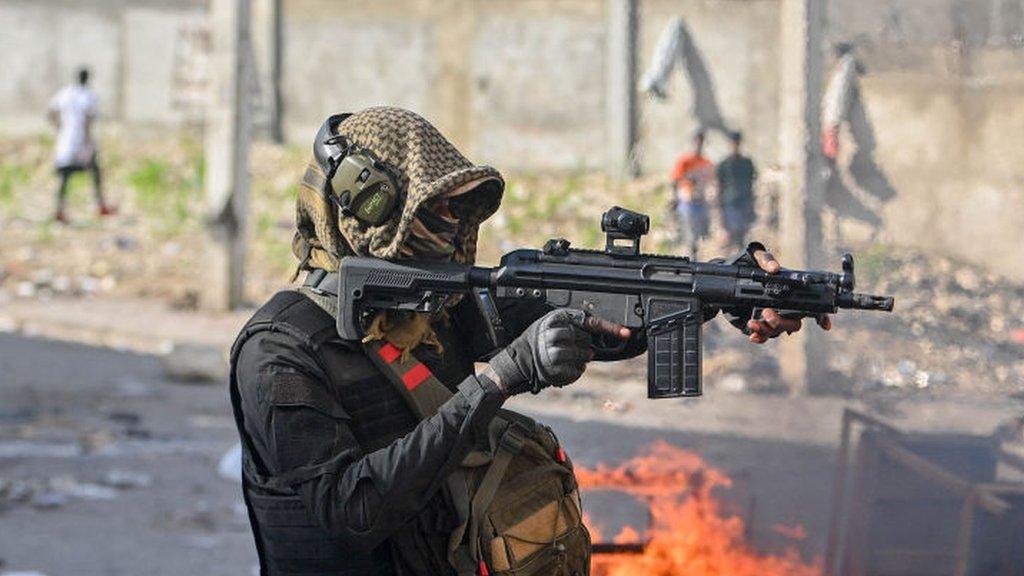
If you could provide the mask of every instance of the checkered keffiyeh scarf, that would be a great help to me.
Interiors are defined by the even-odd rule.
[[[391,218],[379,226],[368,226],[353,218],[339,217],[337,207],[324,195],[325,175],[314,159],[307,168],[297,199],[297,229],[293,242],[293,252],[300,261],[300,269],[336,270],[340,257],[347,255],[373,256],[386,259],[430,257],[442,253],[451,253],[450,260],[463,263],[474,263],[479,225],[496,211],[500,203],[504,187],[502,176],[493,167],[473,165],[428,121],[411,111],[390,107],[377,107],[364,110],[349,117],[338,125],[336,132],[355,144],[371,151],[396,172],[400,196]],[[460,202],[459,220],[454,224],[441,218],[432,218],[420,208],[431,199],[464,195],[464,201]],[[455,249],[438,249],[449,242]]]

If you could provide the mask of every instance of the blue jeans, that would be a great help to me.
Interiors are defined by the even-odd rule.
[[[688,250],[691,256],[696,256],[698,242],[708,236],[710,225],[709,211],[705,202],[691,202],[679,201],[676,207],[677,228],[676,233],[677,242]]]
[[[737,204],[733,205],[726,205],[723,209],[723,218],[725,227],[729,235],[731,244],[742,248],[745,244],[746,236],[754,222],[756,217],[753,206],[742,204]]]

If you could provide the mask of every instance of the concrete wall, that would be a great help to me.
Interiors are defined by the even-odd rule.
[[[473,122],[478,128],[473,144],[476,153],[490,161],[545,168],[601,167],[605,159],[607,127],[605,121],[605,33],[603,15],[590,13],[573,14],[566,11],[542,17],[512,8],[480,18],[478,31],[473,39],[471,107]]]
[[[608,56],[608,0],[499,1],[453,0],[445,2],[382,1],[371,4],[357,1],[293,0],[287,4],[285,28],[285,121],[288,138],[299,139],[312,132],[327,113],[381,102],[406,106],[430,116],[475,157],[513,168],[546,169],[600,168],[606,164],[611,117],[607,112]],[[777,112],[777,0],[728,0],[724,3],[701,0],[651,0],[641,3],[640,65],[643,69],[663,28],[672,16],[684,14],[717,86],[719,102],[729,122],[749,133],[751,148],[760,156],[773,159]],[[644,167],[661,171],[683,149],[696,125],[689,116],[689,94],[679,74],[668,101],[640,103]],[[301,85],[324,65],[345,72],[325,77],[317,88]],[[724,139],[712,139],[712,150],[724,149]],[[347,62],[365,63],[349,69]]]
[[[778,162],[777,147],[779,104],[779,16],[777,0],[725,0],[714,2],[702,0],[647,0],[642,2],[640,46],[640,72],[648,66],[658,38],[671,17],[682,16],[711,76],[719,107],[728,127],[744,131],[749,152],[761,163]],[[682,71],[676,70],[669,88],[669,98],[663,101],[641,98],[640,105],[643,168],[649,172],[667,174],[672,162],[681,152],[690,148],[692,136],[699,126],[691,114],[692,96]],[[711,133],[708,138],[708,151],[714,158],[726,154],[727,141],[723,134]]]
[[[596,0],[560,0],[548,2],[515,0],[495,1],[453,0],[442,2],[416,2],[385,0],[380,2],[295,0],[287,4],[285,21],[284,74],[285,124],[287,137],[300,141],[308,137],[328,114],[375,104],[403,105],[436,121],[454,141],[481,160],[522,167],[561,168],[601,165],[604,155],[604,29],[603,2]]]
[[[287,4],[284,15],[283,83],[283,105],[285,112],[285,135],[290,140],[301,142],[315,132],[324,118],[332,113],[357,110],[370,105],[397,105],[423,112],[429,110],[429,88],[435,72],[433,54],[435,30],[420,5],[402,15],[398,3],[385,1],[372,6],[358,2],[333,2],[298,0]]]
[[[93,70],[93,84],[100,100],[101,114],[107,118],[145,123],[174,123],[183,120],[182,112],[172,106],[175,57],[181,25],[202,23],[205,0],[91,0],[87,2],[59,1],[3,0],[0,4],[0,67],[0,131],[19,132],[38,130],[44,126],[44,116],[49,98],[62,86],[71,82],[77,69],[84,65]]]
[[[971,83],[928,77],[907,78],[892,76],[872,79],[864,85],[873,118],[879,125],[891,127],[878,131],[880,164],[887,172],[899,194],[884,209],[885,232],[896,243],[936,249],[972,261],[990,264],[994,269],[1024,279],[1024,164],[1024,109],[1021,105],[1024,75],[1015,82]],[[906,110],[916,110],[909,119]]]
[[[619,0],[287,0],[284,4],[282,96],[286,139],[303,144],[327,114],[377,104],[408,106],[432,119],[472,158],[508,169],[568,170],[616,166],[608,157],[625,120],[616,101],[616,30],[610,20]],[[1024,252],[1024,153],[1024,109],[1019,103],[1024,81],[1024,0],[829,0],[828,39],[854,41],[868,72],[860,79],[868,117],[878,143],[875,160],[896,194],[874,207],[883,221],[877,236],[896,243],[938,248],[1024,278],[1020,254]],[[92,66],[105,117],[132,123],[178,124],[190,116],[181,103],[181,72],[202,68],[189,63],[196,50],[189,32],[202,27],[206,0],[0,0],[0,132],[39,129],[48,97],[82,64]],[[671,17],[681,16],[688,26],[727,124],[746,132],[749,150],[763,168],[779,163],[780,17],[778,0],[640,0],[639,70],[648,64],[658,37]],[[639,100],[640,161],[648,173],[665,174],[674,157],[687,147],[696,123],[691,114],[691,90],[677,70],[665,101]],[[713,133],[708,144],[712,157],[724,155],[725,139]],[[253,33],[266,33],[266,23],[257,22]],[[266,66],[264,49],[259,52],[256,65]]]
[[[854,40],[866,69],[862,84],[865,103],[878,140],[877,161],[896,189],[896,196],[882,207],[883,237],[895,243],[933,249],[986,265],[1002,274],[1024,280],[1024,105],[1024,3],[1020,0],[973,0],[966,2],[851,0],[833,4],[830,32],[833,40]]]

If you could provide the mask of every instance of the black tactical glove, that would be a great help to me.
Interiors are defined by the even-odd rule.
[[[489,365],[498,380],[498,385],[510,396],[529,391],[536,393],[549,386],[561,387],[573,383],[583,374],[586,363],[593,357],[591,333],[585,328],[587,318],[585,313],[579,310],[559,309],[548,313],[533,323],[517,338],[490,360]]]

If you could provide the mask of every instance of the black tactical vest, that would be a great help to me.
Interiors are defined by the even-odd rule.
[[[354,350],[363,353],[360,345],[343,342],[337,336],[333,318],[299,292],[287,291],[277,294],[254,315],[242,330],[232,348],[230,389],[232,404],[243,447],[243,492],[260,559],[261,574],[293,576],[319,574],[341,575],[450,574],[452,570],[446,559],[447,538],[455,524],[447,494],[442,491],[427,504],[423,512],[371,555],[359,555],[345,549],[339,540],[320,527],[306,511],[303,501],[289,486],[292,474],[274,476],[268,474],[244,428],[240,396],[234,368],[242,345],[254,334],[266,330],[286,333],[300,342],[321,365],[322,371],[330,376],[333,395],[309,399],[317,403],[320,410],[347,413],[354,434],[365,452],[371,452],[390,444],[413,429],[419,421],[390,382],[380,373],[353,381],[346,375],[366,370],[353,370],[353,361],[371,363],[365,357],[353,355]],[[453,330],[439,330],[438,337],[445,346],[446,354],[423,360],[442,381],[451,386],[472,373],[472,358],[458,353],[460,341]],[[299,470],[296,474],[309,475],[309,470]]]

